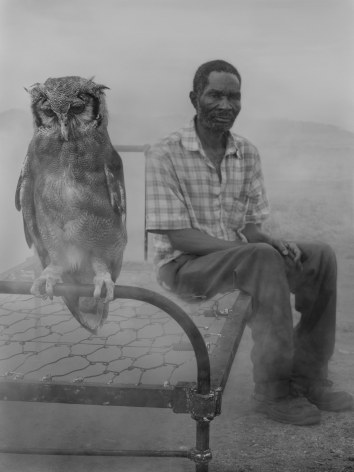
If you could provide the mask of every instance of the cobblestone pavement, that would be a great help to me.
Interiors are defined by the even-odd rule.
[[[134,300],[117,299],[110,304],[109,317],[97,335],[92,335],[79,325],[60,298],[43,300],[27,295],[14,295],[0,294],[0,375],[11,378],[43,381],[48,380],[56,381],[137,384],[174,384],[179,381],[196,380],[196,365],[192,347],[179,325],[165,313],[152,305]],[[126,263],[118,281],[119,285],[132,285],[151,289],[171,298],[190,314],[205,339],[209,352],[214,347],[224,322],[227,297],[217,297],[207,302],[187,303],[173,297],[156,284],[152,266],[148,263]],[[0,276],[0,280],[33,280],[35,272],[34,263],[30,260],[24,264]],[[212,314],[217,316],[205,316]]]

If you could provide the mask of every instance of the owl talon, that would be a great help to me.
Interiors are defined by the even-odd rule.
[[[44,289],[45,279],[37,278],[33,283],[30,290],[30,293],[36,297],[41,298],[44,300],[45,300],[49,297],[48,296]]]
[[[109,273],[105,274],[95,275],[94,280],[95,287],[93,296],[97,299],[101,298],[101,293],[103,285],[105,285],[106,289],[106,296],[104,300],[104,303],[108,303],[114,299],[114,289],[115,285],[111,278],[110,274]]]
[[[53,301],[54,290],[54,286],[59,282],[61,282],[61,278],[60,275],[62,271],[61,268],[48,266],[42,273],[33,283],[30,291],[34,296],[39,297],[45,300],[49,297]]]

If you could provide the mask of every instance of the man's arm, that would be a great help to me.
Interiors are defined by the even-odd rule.
[[[263,242],[269,244],[279,251],[283,256],[289,256],[296,264],[300,263],[301,255],[301,251],[295,243],[273,238],[265,233],[261,231],[261,225],[257,224],[249,223],[245,225],[245,226],[242,232],[247,239],[251,243],[258,243]]]
[[[151,231],[159,234],[163,234],[167,235],[173,248],[181,251],[185,253],[194,254],[199,256],[206,255],[210,253],[246,244],[239,240],[231,241],[224,240],[213,237],[199,230],[190,228],[184,228],[186,229],[159,231]]]

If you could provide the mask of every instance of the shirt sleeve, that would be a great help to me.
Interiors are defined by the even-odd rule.
[[[249,189],[249,195],[248,205],[245,217],[245,224],[249,223],[262,224],[264,220],[268,218],[270,212],[268,199],[266,193],[260,157],[257,151],[255,149],[253,171]]]
[[[146,170],[145,174],[146,182],[146,229],[151,231],[154,230],[170,230],[191,228],[191,224],[189,214],[183,197],[175,170],[170,157],[171,151],[167,145],[155,145],[147,150],[145,154],[146,158]]]

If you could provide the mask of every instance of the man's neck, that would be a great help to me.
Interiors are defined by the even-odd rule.
[[[212,151],[217,152],[223,150],[225,151],[227,142],[228,132],[210,129],[205,127],[196,119],[196,131],[199,138],[204,149],[209,149]]]

